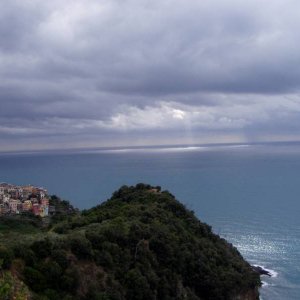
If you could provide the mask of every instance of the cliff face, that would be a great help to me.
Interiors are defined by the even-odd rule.
[[[258,288],[253,288],[251,289],[246,292],[244,292],[232,298],[231,300],[259,300],[259,295]]]
[[[69,217],[52,227],[49,233],[45,233],[45,238],[37,239],[26,244],[14,246],[14,259],[22,262],[22,270],[19,270],[19,275],[35,295],[44,299],[108,299],[145,300],[166,299],[251,300],[258,299],[257,287],[260,283],[259,276],[241,256],[233,246],[213,233],[210,227],[200,221],[168,192],[161,192],[160,188],[140,184],[134,187],[124,186],[113,194],[112,198],[98,206],[73,217]]]

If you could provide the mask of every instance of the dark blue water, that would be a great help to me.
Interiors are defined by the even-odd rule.
[[[300,299],[300,146],[296,144],[282,145],[255,145],[244,147],[231,146],[221,147],[162,149],[145,149],[122,151],[98,151],[82,153],[0,155],[0,181],[22,185],[27,184],[39,185],[47,188],[51,194],[56,194],[71,201],[78,208],[89,208],[109,198],[112,192],[124,184],[128,185],[143,182],[155,185],[161,185],[163,189],[167,189],[194,211],[199,218],[213,226],[214,231],[233,243],[251,263],[261,265],[274,271],[272,278],[263,278],[265,284],[261,291],[261,298],[265,300],[286,300]]]

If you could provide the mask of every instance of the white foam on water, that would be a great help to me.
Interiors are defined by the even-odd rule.
[[[261,281],[262,285],[261,287],[266,287],[270,285],[270,284],[264,281]]]
[[[267,287],[272,287],[276,285],[274,284],[263,281],[262,282],[262,286],[260,286],[264,288]]]
[[[274,270],[265,268],[263,268],[271,274],[271,277],[276,278],[278,276],[278,272],[277,272]]]

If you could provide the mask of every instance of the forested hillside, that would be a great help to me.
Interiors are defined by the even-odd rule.
[[[260,284],[259,276],[241,256],[233,246],[212,232],[210,227],[199,220],[167,191],[160,192],[160,187],[139,184],[134,187],[123,186],[108,200],[97,207],[57,220],[46,229],[40,229],[39,233],[27,238],[2,245],[0,251],[2,274],[2,283],[0,282],[0,292],[7,300],[18,294],[19,299],[77,299],[130,299],[134,300],[179,299],[258,299],[257,289]],[[13,286],[10,275],[17,279],[19,289]],[[3,289],[5,281],[4,276],[8,277],[8,287]]]

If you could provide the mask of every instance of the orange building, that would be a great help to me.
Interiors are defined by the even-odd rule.
[[[24,211],[28,211],[32,209],[32,202],[29,200],[25,200],[22,204],[22,208]]]

